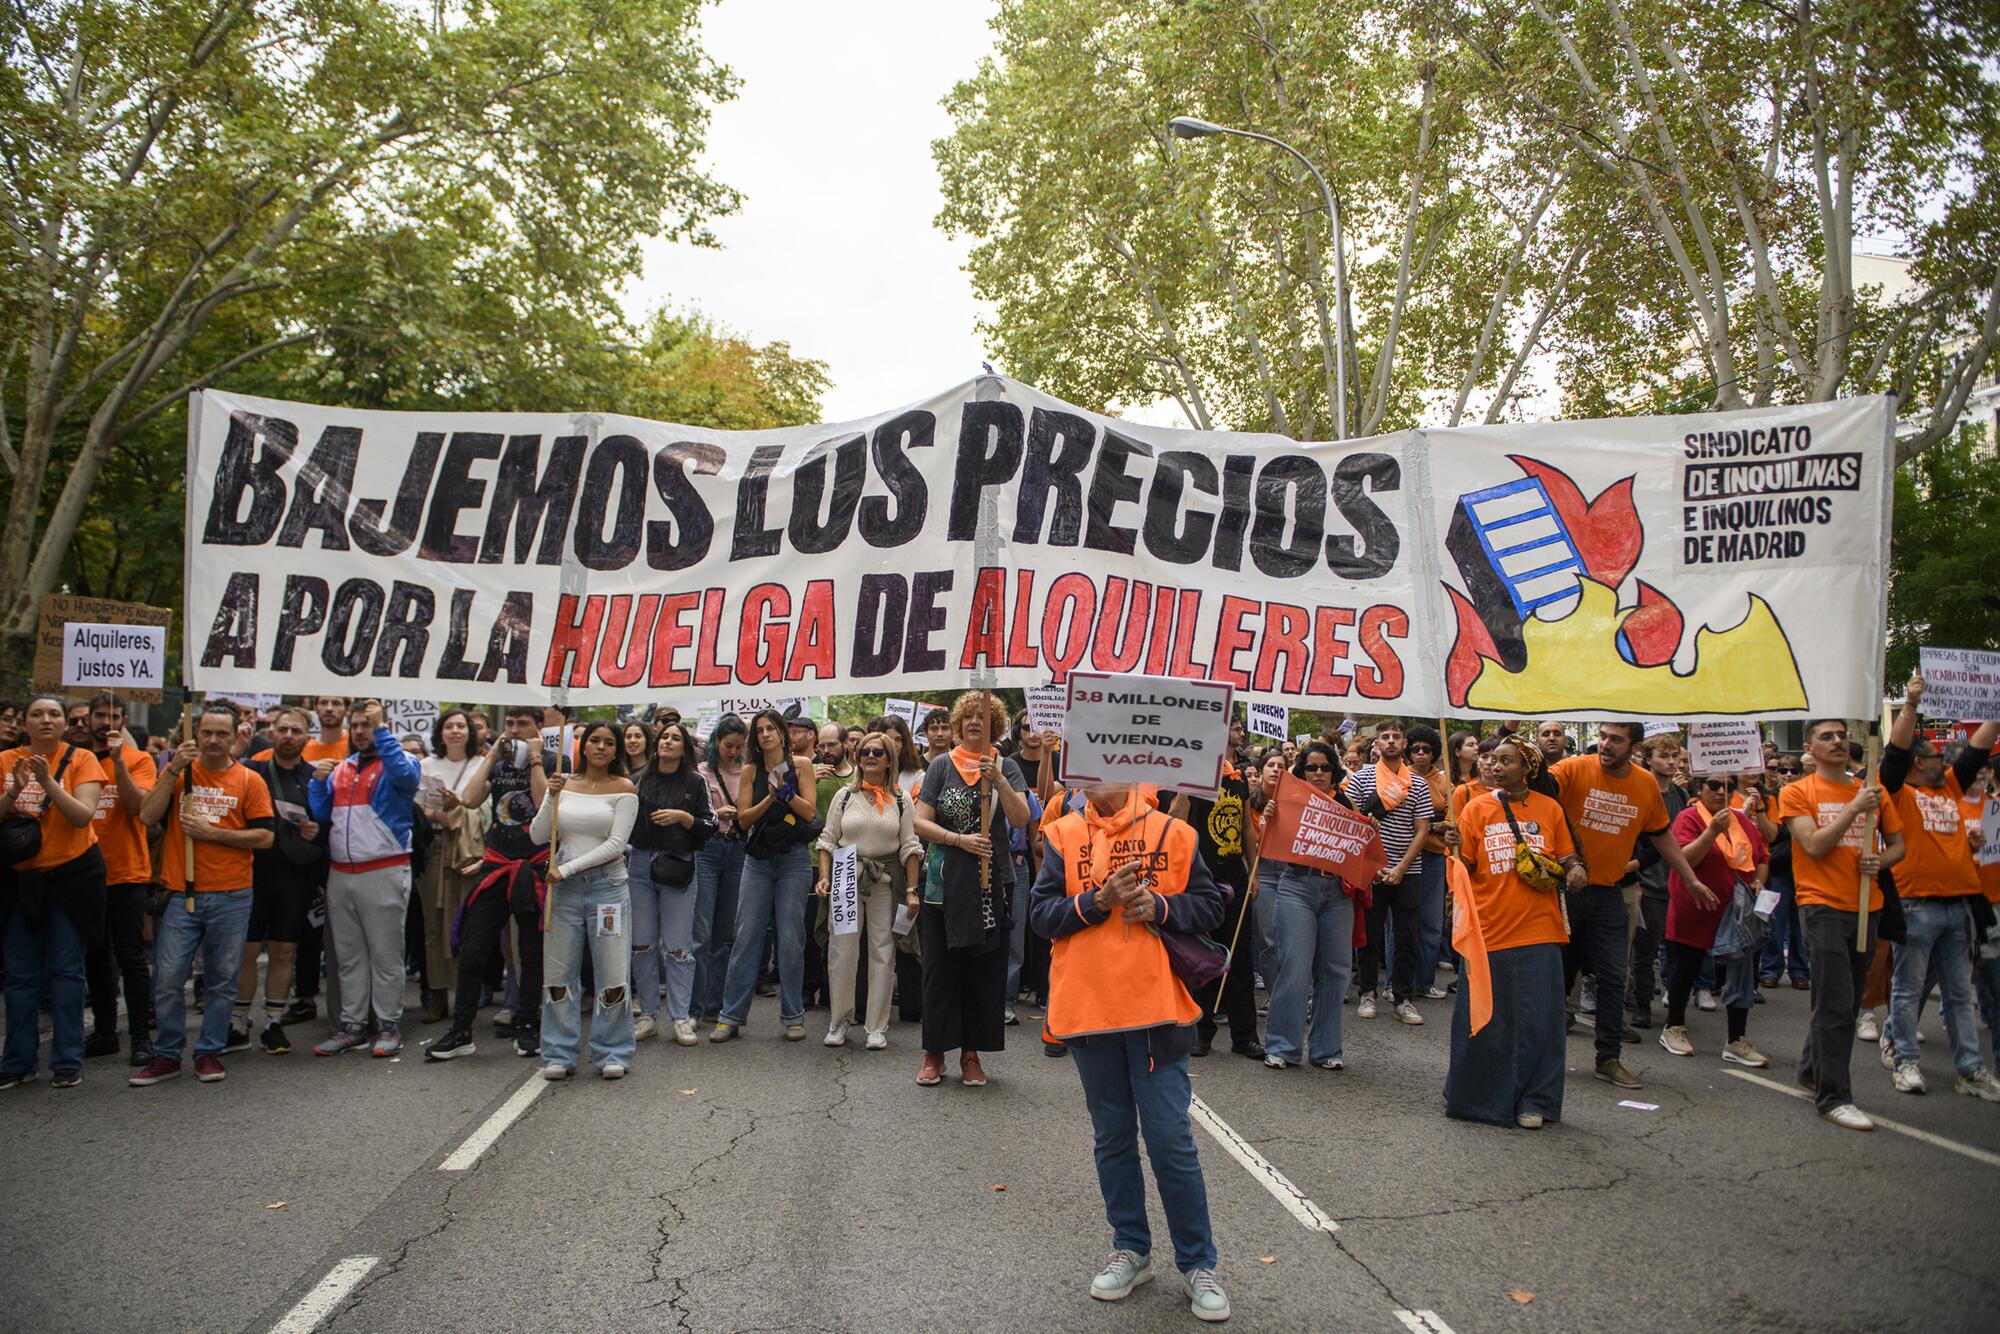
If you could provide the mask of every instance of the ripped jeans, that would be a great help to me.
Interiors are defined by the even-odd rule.
[[[662,887],[651,879],[652,850],[634,847],[627,851],[627,868],[633,915],[632,985],[642,1013],[657,1019],[661,1008],[663,978],[667,1017],[676,1021],[690,1018],[696,968],[694,938],[697,891],[693,882],[679,889]]]
[[[600,1070],[613,1059],[629,1069],[634,1059],[634,1024],[629,995],[632,930],[626,863],[621,859],[562,880],[551,889],[555,901],[544,945],[545,1000],[541,1017],[542,1062],[575,1069],[579,1059],[581,1006],[578,994],[584,949],[589,949],[598,996],[594,997],[589,1039],[594,1062]]]

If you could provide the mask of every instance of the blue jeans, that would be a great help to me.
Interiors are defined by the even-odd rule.
[[[231,1011],[238,989],[238,978],[253,902],[253,891],[247,888],[233,891],[196,893],[194,913],[186,911],[187,894],[173,894],[155,929],[155,1007],[158,1029],[154,1050],[159,1057],[177,1062],[181,1059],[186,1033],[184,990],[196,951],[200,950],[204,980],[204,1010],[194,1055],[216,1054],[226,1045]]]
[[[1012,1010],[1020,990],[1020,981],[1025,956],[1028,894],[1032,884],[1031,860],[1025,855],[1016,855],[1013,859],[1015,870],[1015,883],[1012,896],[1012,910],[1013,924],[1010,941],[1004,1005],[1007,1010]]]
[[[664,969],[667,1016],[672,1020],[689,1019],[697,964],[693,946],[697,890],[693,884],[678,889],[662,887],[652,881],[650,873],[652,850],[629,848],[627,866],[632,908],[632,985],[642,1012],[651,1018],[660,1014],[662,977]]]
[[[1095,1165],[1115,1248],[1150,1256],[1153,1247],[1137,1143],[1142,1132],[1174,1244],[1176,1266],[1184,1273],[1197,1268],[1214,1268],[1217,1261],[1206,1192],[1189,1117],[1191,1091],[1188,1054],[1154,1064],[1149,1052],[1147,1032],[1087,1036],[1069,1043],[1093,1125]]]
[[[742,841],[717,836],[697,855],[693,935],[695,962],[691,1007],[696,1017],[706,1020],[718,1015],[722,1008],[726,972],[736,934],[736,922],[742,865],[745,859]]]
[[[739,1027],[747,1019],[775,909],[781,1022],[787,1026],[803,1022],[804,906],[812,887],[812,867],[807,847],[794,847],[771,859],[743,858],[735,942],[730,954],[721,1019]]]
[[[1437,970],[1444,944],[1444,919],[1447,884],[1444,854],[1424,853],[1419,856],[1421,883],[1418,962],[1414,986],[1419,995],[1435,988]]]
[[[632,934],[631,903],[624,860],[577,873],[553,886],[554,903],[544,944],[544,986],[547,994],[542,1008],[540,1034],[542,1061],[574,1069],[578,1063],[581,1032],[581,972],[586,949],[590,956],[596,993],[589,1037],[595,1065],[600,1069],[613,1060],[629,1068],[634,1056],[634,1024],[628,992]],[[609,905],[617,908],[618,931],[603,932],[601,910]]]
[[[1903,903],[1906,928],[1906,942],[1893,946],[1893,968],[1887,1034],[1898,1062],[1918,1060],[1919,1052],[1915,1031],[1921,999],[1933,978],[1941,990],[1940,1010],[1958,1074],[1969,1075],[1983,1067],[1973,995],[1969,916],[1963,900],[1905,897]]]
[[[1993,1039],[1996,1053],[2000,1053],[2000,953],[1987,954],[1993,946],[1990,940],[1988,946],[1982,949],[1975,976],[1977,1000],[1981,1017]]]
[[[1309,997],[1313,1011],[1309,1050],[1312,1062],[1342,1058],[1342,1006],[1352,969],[1354,904],[1336,878],[1289,864],[1284,867],[1273,893],[1273,933],[1279,948],[1279,962],[1275,977],[1268,972],[1269,1004],[1264,1045],[1268,1054],[1293,1062],[1300,1061]]]
[[[1787,973],[1794,980],[1806,980],[1809,974],[1804,934],[1800,928],[1793,881],[1789,875],[1772,874],[1766,887],[1780,892],[1780,903],[1773,913],[1759,960],[1758,970],[1760,977],[1774,980]]]
[[[0,1072],[22,1074],[35,1072],[39,1054],[39,1017],[45,982],[51,997],[53,1026],[50,1065],[53,1071],[79,1070],[83,1064],[85,975],[85,941],[68,912],[50,901],[35,922],[19,911],[11,912],[6,921],[4,941],[5,996],[7,1017],[4,1055],[0,1055]]]

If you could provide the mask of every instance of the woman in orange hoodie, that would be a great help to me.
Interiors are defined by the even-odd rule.
[[[1200,857],[1193,827],[1164,815],[1128,785],[1097,785],[1086,791],[1086,809],[1063,816],[1047,828],[1043,863],[1029,901],[1030,924],[1053,942],[1047,1028],[1074,1056],[1095,1130],[1095,1160],[1115,1252],[1090,1286],[1093,1298],[1118,1301],[1151,1277],[1151,1240],[1138,1147],[1142,1127],[1192,1313],[1207,1322],[1228,1319],[1229,1304],[1214,1275],[1216,1258],[1205,1187],[1191,1131],[1189,1059],[1200,1009],[1175,973],[1159,932],[1212,932],[1223,918],[1223,901]]]

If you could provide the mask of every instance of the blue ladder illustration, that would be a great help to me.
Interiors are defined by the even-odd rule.
[[[1526,478],[1461,496],[1461,504],[1481,548],[1520,617],[1545,611],[1544,619],[1556,619],[1573,608],[1581,598],[1580,580],[1586,575],[1586,565],[1539,480]]]

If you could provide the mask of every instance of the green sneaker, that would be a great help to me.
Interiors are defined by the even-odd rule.
[[[1093,1298],[1105,1301],[1123,1300],[1137,1286],[1153,1278],[1149,1255],[1143,1255],[1127,1250],[1118,1250],[1113,1252],[1105,1268],[1092,1279],[1090,1294]]]
[[[1212,1269],[1198,1268],[1184,1274],[1184,1281],[1190,1300],[1190,1311],[1196,1318],[1206,1322],[1219,1322],[1228,1320],[1231,1313],[1228,1300]]]
[[[732,1040],[738,1036],[738,1026],[724,1021],[716,1024],[709,1037],[710,1043],[720,1043]]]
[[[786,1025],[784,1029],[784,1040],[791,1042],[803,1041],[806,1036],[806,1030],[802,1023]]]

